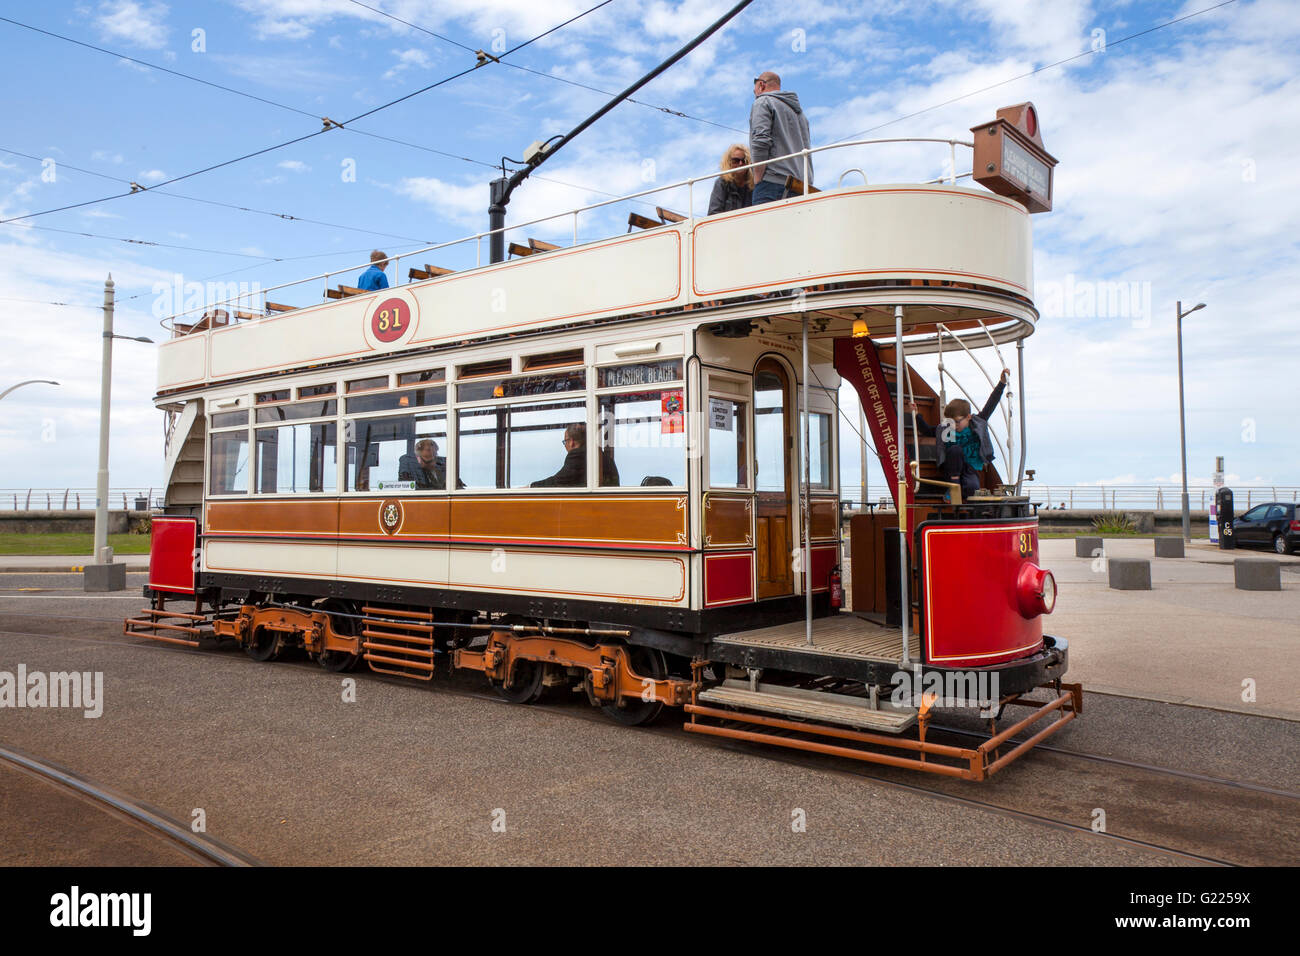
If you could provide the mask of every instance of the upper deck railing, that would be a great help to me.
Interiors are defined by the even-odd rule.
[[[730,170],[721,170],[628,194],[569,210],[427,246],[388,258],[388,262],[394,266],[395,286],[428,280],[414,278],[402,283],[401,261],[422,261],[430,253],[475,244],[475,267],[483,265],[483,241],[497,232],[505,233],[568,219],[572,220],[572,246],[580,245],[580,216],[622,203],[642,202],[646,197],[685,189],[688,213],[679,214],[686,220],[696,219],[695,186],[734,172],[791,159],[800,161],[804,173],[800,178],[804,195],[821,190],[813,189],[808,171],[812,156],[824,152],[900,143],[946,144],[949,148],[949,170],[944,176],[921,181],[921,185],[950,184],[971,176],[972,172],[957,173],[956,147],[974,148],[971,141],[931,137],[894,137],[880,139],[858,140],[810,148]],[[244,322],[283,312],[287,303],[274,302],[269,294],[298,289],[310,283],[324,282],[325,289],[310,301],[288,306],[290,310],[318,304],[329,297],[331,280],[338,276],[354,274],[369,267],[369,261],[254,291],[244,291],[234,296],[176,313],[161,320],[160,324],[178,336]],[[844,169],[836,181],[836,187],[843,186],[845,178],[854,173],[861,175],[864,185],[869,179],[861,166]],[[666,225],[673,220],[665,219],[653,225]],[[604,234],[594,239],[611,238]]]

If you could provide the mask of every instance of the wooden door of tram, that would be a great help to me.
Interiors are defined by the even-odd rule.
[[[754,442],[756,500],[755,524],[757,559],[757,589],[759,600],[793,594],[791,463],[793,444],[790,379],[783,367],[774,359],[764,359],[756,366],[754,378],[755,437]]]

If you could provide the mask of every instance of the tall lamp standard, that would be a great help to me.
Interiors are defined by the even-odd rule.
[[[112,350],[112,340],[118,338],[152,344],[152,339],[145,337],[132,337],[113,333],[114,304],[114,284],[110,273],[105,284],[103,315],[99,449],[97,480],[97,496],[92,561],[84,567],[82,588],[87,591],[125,590],[125,565],[114,563],[111,551],[107,545],[108,521],[108,464]]]
[[[1183,363],[1181,324],[1184,317],[1205,307],[1205,303],[1199,303],[1184,313],[1180,300],[1176,303],[1177,315],[1177,344],[1179,387],[1181,457],[1182,467],[1182,494],[1181,498],[1182,514],[1182,529],[1185,542],[1190,542],[1191,536],[1190,511],[1187,472]]]

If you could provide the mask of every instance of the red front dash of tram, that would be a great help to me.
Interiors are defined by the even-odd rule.
[[[1055,583],[1050,573],[1037,567],[1038,531],[1036,522],[1003,522],[983,524],[923,524],[919,529],[925,612],[924,628],[926,662],[946,667],[987,666],[1008,662],[1043,648],[1042,614],[1051,612],[1055,596]]]

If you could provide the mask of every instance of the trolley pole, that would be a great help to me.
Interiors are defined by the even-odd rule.
[[[905,444],[901,437],[903,384],[906,371],[903,337],[903,306],[895,305],[896,345],[895,351],[896,369],[896,406],[901,413],[896,417],[901,431],[895,435],[898,451],[897,482],[897,497],[900,576],[900,613],[902,632],[902,665],[910,664],[910,595],[909,590],[910,564],[908,559],[907,506],[907,489],[905,473]]]

